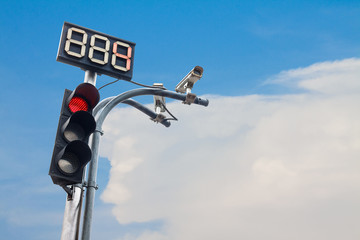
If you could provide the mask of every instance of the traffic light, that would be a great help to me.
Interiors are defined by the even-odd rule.
[[[92,152],[88,144],[88,137],[94,132],[96,127],[96,123],[92,113],[93,109],[99,101],[99,93],[94,85],[87,83],[82,83],[73,91],[66,89],[64,95],[58,127],[55,142],[54,149],[49,172],[54,184],[64,186],[82,182],[84,167],[91,159]]]

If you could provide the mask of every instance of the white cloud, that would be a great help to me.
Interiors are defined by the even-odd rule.
[[[305,68],[283,72],[268,81],[280,84],[288,84],[309,90],[302,94],[267,96],[210,97],[210,104],[208,108],[193,105],[188,106],[175,102],[168,104],[168,108],[179,118],[180,122],[174,122],[170,128],[155,125],[134,109],[124,108],[114,110],[109,116],[104,125],[105,134],[101,144],[101,155],[109,158],[112,166],[108,185],[101,197],[106,202],[114,204],[113,213],[120,223],[143,222],[161,219],[167,222],[161,230],[150,229],[138,235],[126,235],[123,240],[180,239],[196,240],[241,239],[356,239],[360,237],[357,224],[360,219],[360,123],[360,84],[360,59],[346,59],[341,61],[319,63]]]
[[[356,58],[345,59],[345,60],[330,62],[323,62],[315,64],[305,68],[300,68],[281,72],[277,75],[265,82],[268,83],[278,83],[292,86],[308,90],[316,91],[322,93],[332,94],[347,93],[351,92],[354,93],[359,93],[360,89],[360,60]]]

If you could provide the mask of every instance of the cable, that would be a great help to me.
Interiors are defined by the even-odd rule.
[[[165,105],[162,101],[160,102],[161,104],[168,113],[172,118],[167,118],[163,120],[171,120],[178,121],[178,120],[166,107]]]
[[[152,86],[146,85],[130,80],[128,81],[126,81],[132,83],[139,86],[150,88],[156,88],[164,90],[168,90],[164,87],[156,86]],[[105,87],[114,83],[118,82],[121,79],[118,79],[114,81],[106,84],[98,88],[98,91]]]
[[[164,90],[168,90],[164,87],[156,86],[152,86],[146,85],[136,82],[135,82],[131,80],[128,82],[134,83],[132,84],[138,85],[143,87],[152,88],[156,88]]]
[[[106,84],[98,88],[98,91],[105,87],[114,83],[120,80],[121,79],[118,79],[114,81]]]

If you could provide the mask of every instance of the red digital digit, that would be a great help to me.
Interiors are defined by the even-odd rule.
[[[113,43],[113,52],[112,59],[111,63],[114,68],[125,72],[130,70],[131,65],[132,49],[129,44],[124,43],[119,41]],[[116,65],[116,61],[117,57],[121,58],[126,60],[126,67]],[[122,46],[127,48],[127,55],[124,55],[117,52],[118,45]]]

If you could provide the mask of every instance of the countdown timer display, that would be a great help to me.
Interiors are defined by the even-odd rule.
[[[57,57],[57,61],[76,66],[82,69],[96,72],[99,74],[104,74],[118,79],[131,80],[133,71],[134,57],[135,43],[134,43],[118,38],[70,23],[65,22],[63,26]]]

